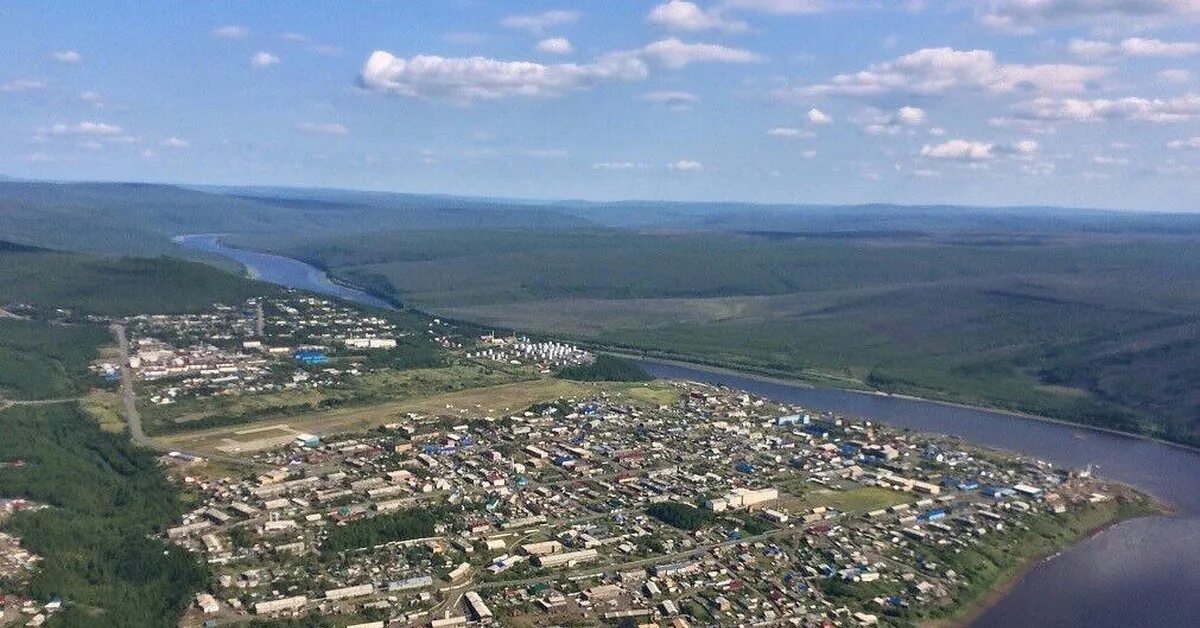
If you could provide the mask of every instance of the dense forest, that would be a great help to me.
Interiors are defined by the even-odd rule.
[[[615,356],[606,354],[601,354],[590,364],[572,366],[561,369],[557,374],[559,378],[581,381],[598,381],[631,382],[649,381],[655,378],[635,362]]]
[[[181,508],[176,495],[151,452],[135,448],[123,434],[104,433],[74,403],[45,406],[19,406],[0,412],[0,461],[24,461],[24,465],[0,466],[0,495],[27,498],[50,508],[15,514],[4,526],[21,538],[24,546],[44,559],[26,592],[39,601],[61,597],[66,607],[61,619],[62,625],[99,628],[173,626],[195,592],[207,584],[207,571],[184,550],[149,537],[179,518]]]

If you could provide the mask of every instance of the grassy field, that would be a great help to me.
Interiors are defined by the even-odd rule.
[[[1093,229],[1039,236],[1010,234],[880,234],[836,239],[795,234],[640,233],[594,230],[567,232],[475,231],[386,233],[318,241],[254,240],[258,245],[318,263],[343,276],[377,274],[396,287],[401,300],[446,316],[646,352],[799,377],[819,384],[875,389],[1041,414],[1191,443],[1200,443],[1200,252],[1200,240],[1190,237]]]
[[[160,437],[161,442],[191,451],[212,452],[231,443],[245,443],[264,437],[286,435],[291,432],[277,428],[285,424],[289,431],[313,433],[320,435],[351,431],[358,431],[402,420],[407,413],[450,416],[481,415],[498,416],[524,410],[534,403],[561,398],[573,398],[597,389],[596,385],[552,379],[539,379],[412,398],[366,406],[319,411],[295,412],[274,421],[260,421],[253,426],[240,425],[175,433]]]
[[[795,498],[788,500],[785,504],[790,508],[805,510],[820,507],[832,508],[845,513],[864,513],[917,500],[913,495],[878,487],[862,487],[839,491],[814,487]]]

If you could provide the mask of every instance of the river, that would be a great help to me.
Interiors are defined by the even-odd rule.
[[[1174,505],[1175,515],[1139,518],[1113,526],[1027,571],[1005,596],[970,624],[978,628],[1044,626],[1089,628],[1169,626],[1200,626],[1200,453],[1152,441],[984,410],[911,399],[781,383],[714,370],[643,359],[642,365],[657,376],[708,382],[742,389],[768,398],[921,431],[953,435],[978,444],[1024,454],[1067,467],[1094,465],[1097,475],[1134,486]],[[387,303],[367,293],[336,284],[321,270],[293,259],[223,246],[216,235],[181,236],[177,241],[187,247],[225,256],[245,265],[257,279],[379,307],[390,307]]]

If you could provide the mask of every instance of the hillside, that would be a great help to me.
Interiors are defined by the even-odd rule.
[[[523,227],[553,228],[585,226],[588,220],[543,208],[500,204],[479,200],[449,199],[437,197],[362,193],[349,200],[310,198],[294,193],[259,191],[210,192],[169,185],[125,183],[0,182],[0,239],[52,248],[124,255],[190,255],[170,241],[174,235],[215,232],[244,233],[286,233],[305,235],[343,233],[369,225],[385,229],[409,229]]]
[[[542,331],[587,341],[802,377],[818,383],[877,389],[1020,410],[1195,443],[1200,441],[1200,374],[1200,240],[1191,236],[1078,231],[1032,237],[1016,232],[893,233],[796,235],[633,232],[614,230],[530,232],[513,231],[395,232],[318,240],[242,238],[242,242],[313,261],[344,277],[381,276],[399,289],[399,299],[440,314],[510,328]]]

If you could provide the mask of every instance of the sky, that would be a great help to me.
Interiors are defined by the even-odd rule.
[[[1048,205],[1177,211],[1200,209],[1200,0],[751,0],[536,2],[489,0],[290,2],[0,1],[0,174],[22,178],[327,187],[537,199],[735,200],[780,203],[944,203],[986,205]]]

